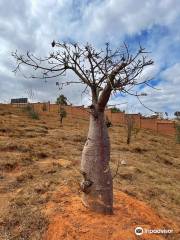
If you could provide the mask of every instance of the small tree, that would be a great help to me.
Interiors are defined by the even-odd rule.
[[[130,144],[133,131],[134,127],[134,120],[132,116],[131,115],[127,115],[126,117],[126,121],[127,133],[127,144],[129,145]]]
[[[114,107],[112,108],[111,109],[112,114],[113,113],[122,112],[119,108],[115,107]]]
[[[61,126],[63,122],[63,117],[64,119],[67,115],[67,113],[65,109],[61,107],[59,113]]]
[[[62,94],[57,98],[56,103],[56,104],[65,105],[67,105],[67,98]]]
[[[140,45],[136,53],[132,54],[129,51],[129,47],[125,44],[114,50],[111,49],[109,43],[106,44],[104,49],[96,50],[90,43],[83,46],[76,43],[62,43],[53,41],[51,46],[57,49],[45,58],[39,58],[28,52],[24,55],[20,54],[16,51],[13,55],[17,61],[17,66],[14,72],[19,71],[22,64],[30,67],[39,73],[38,76],[30,76],[34,78],[40,78],[39,74],[41,74],[41,78],[44,79],[58,77],[65,73],[67,71],[73,71],[79,79],[76,81],[71,81],[61,82],[61,87],[74,83],[81,83],[85,85],[85,89],[90,88],[92,104],[90,108],[90,122],[88,136],[82,153],[81,168],[83,179],[81,186],[83,192],[82,196],[82,200],[85,206],[92,210],[108,214],[112,214],[113,210],[113,184],[112,177],[109,165],[110,157],[110,142],[104,114],[106,106],[112,93],[119,91],[124,94],[128,94],[136,96],[140,96],[137,92],[133,92],[132,87],[147,84],[147,80],[142,81],[139,77],[145,67],[153,64],[153,61],[147,59],[147,52]]]

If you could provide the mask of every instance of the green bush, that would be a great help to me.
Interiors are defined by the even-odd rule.
[[[118,108],[116,107],[112,107],[114,108],[111,108],[111,113],[115,113],[120,112],[122,111]]]

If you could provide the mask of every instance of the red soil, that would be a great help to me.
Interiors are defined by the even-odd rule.
[[[46,213],[49,217],[50,224],[43,240],[117,240],[134,240],[138,239],[145,240],[161,240],[166,239],[165,235],[157,234],[144,234],[140,236],[135,236],[134,229],[138,226],[148,229],[171,229],[175,226],[162,219],[149,207],[144,203],[133,198],[122,192],[115,192],[114,197],[114,214],[110,216],[98,214],[91,212],[82,205],[80,197],[75,193],[64,187],[61,187],[59,191],[53,197],[53,202],[49,203]],[[56,206],[56,210],[54,210]]]

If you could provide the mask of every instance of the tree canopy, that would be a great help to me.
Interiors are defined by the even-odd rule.
[[[147,58],[147,51],[140,46],[135,53],[131,53],[127,44],[125,44],[114,50],[110,49],[110,44],[106,43],[104,49],[97,49],[88,43],[84,46],[76,43],[64,43],[52,41],[52,47],[56,50],[49,54],[49,56],[44,58],[38,57],[28,51],[24,54],[19,54],[17,51],[11,54],[17,61],[17,66],[14,71],[15,72],[21,69],[21,65],[26,65],[34,69],[37,74],[29,77],[47,79],[62,76],[68,70],[72,71],[77,75],[79,80],[76,81],[72,80],[63,82],[62,77],[60,80],[59,87],[61,88],[72,83],[80,83],[85,84],[85,90],[90,87],[92,98],[92,104],[103,111],[112,92],[120,91],[123,94],[128,94],[136,96],[140,96],[137,92],[133,92],[133,87],[145,84],[149,85],[147,79],[143,80],[139,77],[145,67],[153,64],[152,60]]]
[[[60,95],[59,96],[56,101],[56,104],[64,105],[68,105],[67,102],[67,98],[62,94]]]

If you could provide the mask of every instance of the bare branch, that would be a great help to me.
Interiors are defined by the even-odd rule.
[[[138,95],[137,98],[143,107],[144,107],[150,111],[154,113],[156,113],[156,111],[155,111],[143,104]]]
[[[85,84],[90,87],[92,94],[93,102],[99,110],[103,111],[107,103],[112,92],[118,91],[138,97],[138,94],[132,94],[131,89],[136,86],[144,84],[151,87],[149,84],[149,80],[140,81],[140,75],[144,69],[146,67],[153,64],[152,60],[147,59],[147,52],[141,45],[135,54],[130,53],[128,45],[125,43],[119,48],[112,50],[109,43],[105,43],[105,49],[97,50],[90,44],[86,44],[85,46],[75,43],[62,43],[53,41],[52,46],[56,51],[51,52],[48,57],[38,57],[28,51],[25,55],[18,54],[17,51],[11,54],[16,59],[17,63],[14,73],[21,71],[21,66],[28,66],[37,73],[37,76],[31,75],[32,78],[48,79],[60,77],[68,70],[72,70],[79,79],[81,83]],[[69,81],[67,84],[61,83],[61,87],[66,86],[73,82]]]

